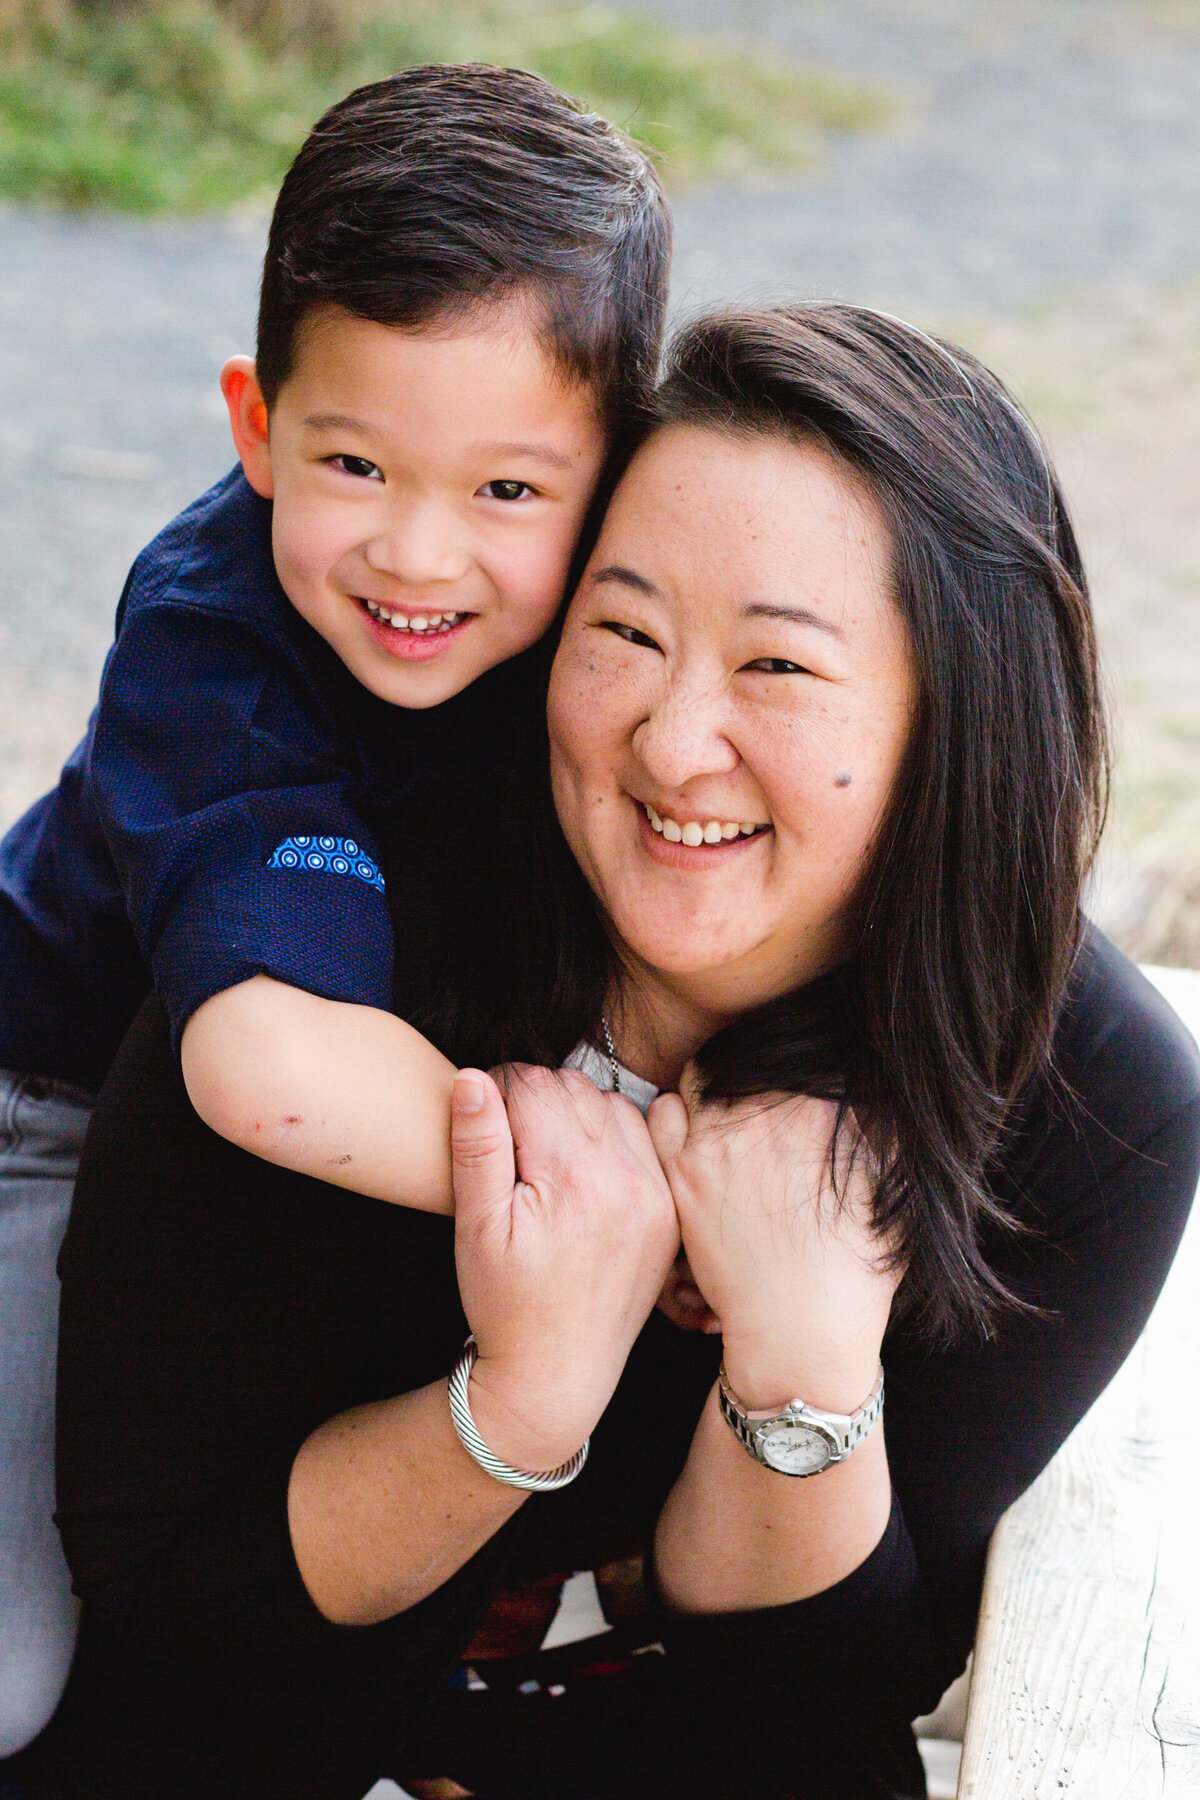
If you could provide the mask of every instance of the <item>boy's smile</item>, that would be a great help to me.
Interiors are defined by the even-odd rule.
[[[395,608],[391,610],[372,600],[365,600],[365,607],[376,627],[376,640],[388,654],[408,661],[424,661],[436,656],[445,646],[444,640],[452,634],[456,636],[464,630],[474,615],[458,611],[442,613],[407,614]]]
[[[308,319],[298,333],[295,362],[268,420],[250,360],[234,358],[221,379],[243,467],[255,491],[273,500],[273,549],[277,573],[288,598],[366,688],[387,702],[416,709],[436,705],[543,636],[560,604],[569,560],[603,461],[604,433],[591,390],[568,381],[541,340],[532,305],[517,297],[418,329],[388,327],[330,307]]]

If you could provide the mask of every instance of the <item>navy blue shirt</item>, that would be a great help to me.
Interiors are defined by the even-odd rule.
[[[206,998],[259,972],[327,998],[387,1008],[392,1002],[393,941],[374,834],[390,811],[451,773],[508,676],[500,670],[441,707],[418,713],[387,704],[365,690],[286,600],[271,553],[271,510],[236,469],[174,520],[136,560],[125,588],[96,710],[57,787],[17,821],[0,846],[0,1066],[97,1090],[150,984],[160,991],[177,1045],[184,1023]]]

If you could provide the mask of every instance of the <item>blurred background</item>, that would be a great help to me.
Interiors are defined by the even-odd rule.
[[[622,6],[484,0],[0,0],[0,826],[49,785],[87,718],[128,562],[151,535],[233,461],[215,376],[228,353],[252,349],[257,273],[272,194],[298,142],[323,107],[358,83],[415,60],[480,58],[537,68],[656,148],[677,209],[676,308],[724,298],[837,297],[880,307],[963,340],[1002,373],[1042,427],[1063,474],[1092,571],[1118,750],[1112,824],[1092,910],[1140,960],[1200,965],[1200,0],[623,0]]]

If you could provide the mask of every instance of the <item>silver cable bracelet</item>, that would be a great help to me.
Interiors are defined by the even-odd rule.
[[[497,1481],[522,1490],[546,1492],[564,1487],[577,1477],[586,1462],[590,1446],[590,1436],[567,1462],[548,1472],[529,1472],[516,1469],[501,1460],[486,1446],[475,1425],[468,1400],[468,1379],[479,1354],[473,1333],[467,1338],[463,1351],[449,1377],[448,1389],[450,1413],[455,1430],[465,1450],[486,1473]]]

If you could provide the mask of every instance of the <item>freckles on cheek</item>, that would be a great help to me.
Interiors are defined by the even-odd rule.
[[[574,643],[567,641],[561,647],[552,672],[548,702],[548,716],[551,735],[563,760],[571,765],[576,779],[588,785],[608,771],[627,733],[630,702],[628,672],[619,668],[582,632]]]
[[[592,651],[584,651],[564,674],[556,696],[552,687],[552,712],[557,711],[567,733],[574,738],[596,744],[622,734],[625,729],[631,702],[629,676]]]

